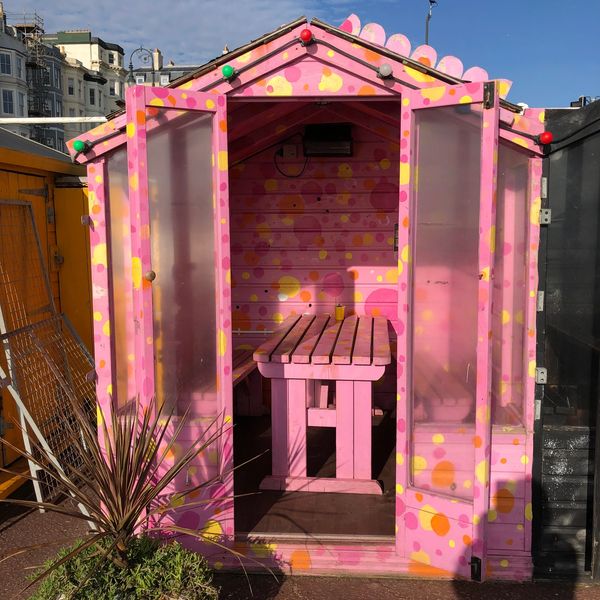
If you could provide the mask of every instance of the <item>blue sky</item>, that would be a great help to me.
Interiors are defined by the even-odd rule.
[[[159,47],[167,60],[172,59],[177,63],[200,64],[219,54],[226,42],[231,50],[302,15],[315,16],[333,25],[338,25],[351,13],[357,14],[363,23],[379,22],[389,35],[403,32],[411,41],[413,48],[424,42],[424,24],[429,0],[371,0],[360,2],[349,0],[173,0],[166,2],[142,0],[3,0],[10,22],[12,14],[36,9],[43,16],[47,33],[67,29],[88,28],[107,41],[120,44],[126,49],[128,61],[130,51],[141,45],[150,48]],[[600,0],[440,0],[434,9],[430,29],[430,43],[438,52],[438,57],[449,54],[459,57],[465,66],[483,66],[492,77],[511,79],[514,83],[509,100],[547,107],[566,106],[580,95],[600,95]]]

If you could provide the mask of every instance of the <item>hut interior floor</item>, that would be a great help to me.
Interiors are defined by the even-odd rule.
[[[236,417],[234,431],[234,460],[236,465],[257,457],[235,471],[235,530],[241,535],[259,536],[276,534],[280,538],[296,539],[300,536],[310,538],[340,539],[373,537],[373,541],[381,542],[382,537],[394,538],[395,474],[395,419],[387,413],[373,419],[372,476],[383,484],[384,494],[379,496],[356,494],[263,491],[258,489],[261,480],[271,472],[271,428],[270,415],[255,417]],[[310,427],[307,432],[307,476],[335,477],[335,429]]]

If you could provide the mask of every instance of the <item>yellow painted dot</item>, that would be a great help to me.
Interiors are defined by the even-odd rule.
[[[352,252],[346,252],[345,254],[345,258],[349,260],[353,258],[353,256]]]
[[[279,323],[283,322],[284,318],[282,314],[280,313],[274,313],[272,319],[277,323]]]
[[[364,298],[362,293],[358,291],[355,291],[354,294],[354,301],[357,302],[362,302]]]
[[[511,317],[509,311],[505,310],[502,310],[502,324],[505,325],[511,322]]]
[[[382,170],[387,170],[390,168],[391,164],[390,160],[386,158],[384,158],[380,160],[379,165]]]
[[[397,453],[396,456],[396,461],[398,465],[403,465],[404,463],[404,457],[402,453]]]
[[[482,460],[476,467],[475,471],[477,480],[481,483],[484,484],[487,482],[489,469],[488,462],[487,460]]]
[[[284,77],[279,75],[273,77],[267,81],[266,89],[267,95],[272,96],[291,96],[293,88],[291,83]]]
[[[531,360],[528,364],[528,374],[530,378],[534,378],[535,376],[536,366],[536,362],[535,360]]]
[[[133,122],[129,122],[126,126],[126,134],[128,138],[133,138],[135,134],[136,130],[135,125]]]
[[[327,56],[331,58],[335,56],[335,52],[334,51],[330,49],[329,51],[328,49]]]
[[[219,151],[218,156],[218,167],[220,171],[226,171],[228,168],[228,155],[227,151]]]
[[[525,516],[526,520],[531,521],[532,519],[532,505],[531,503],[527,503],[525,507]]]
[[[327,258],[328,252],[325,250],[320,250],[319,253],[319,257],[321,260],[325,260]]]
[[[410,249],[409,245],[405,245],[402,249],[401,253],[401,257],[402,261],[406,263],[409,262],[410,258]]]
[[[488,522],[494,522],[497,518],[497,511],[492,509],[491,508],[488,512]]]
[[[525,465],[529,463],[529,457],[526,455],[522,455],[520,460],[523,465]]]
[[[463,483],[463,487],[466,489],[470,489],[472,486],[472,481],[470,480],[465,480]]]
[[[214,561],[214,567],[216,570],[220,570],[223,568],[224,564],[220,561],[216,561],[215,563]]]
[[[256,294],[252,294],[250,297],[250,301],[254,302],[258,301],[258,296]]]
[[[521,524],[517,524],[517,529],[518,531],[522,531],[524,530],[524,526]]]
[[[164,105],[164,101],[160,98],[154,98],[149,101],[151,102],[147,103],[151,106],[159,107],[163,107]]]
[[[242,277],[244,280],[248,280],[250,277],[250,273],[248,272],[244,272],[242,273]]]
[[[505,568],[509,566],[509,561],[506,559],[502,559],[500,562],[500,566],[504,568]]]
[[[480,519],[479,515],[473,515],[473,519],[472,520],[474,525],[478,525],[480,523]]]
[[[108,319],[104,324],[102,330],[104,335],[108,337],[109,335],[110,337],[110,322]]]
[[[209,109],[213,109],[215,108],[215,104],[213,100],[211,99],[207,99],[205,103],[206,108]]]
[[[424,457],[420,456],[413,456],[412,461],[413,473],[416,475],[420,473],[427,468],[427,461]]]
[[[396,486],[396,494],[398,495],[402,495],[404,492],[404,488],[402,484],[397,483]]]
[[[344,214],[340,216],[340,221],[344,223],[347,223],[349,220],[349,216],[345,214]]]
[[[449,540],[448,544],[450,548],[455,548],[456,544],[454,540],[450,539],[452,540]]]
[[[468,95],[465,95],[461,97],[459,101],[460,104],[466,104],[471,103],[473,102],[472,97]]]
[[[99,311],[95,311],[93,314],[93,317],[95,321],[101,321],[102,319],[102,315]]]
[[[402,105],[404,106],[408,106],[410,103],[410,99],[406,97],[402,99]]]
[[[380,275],[378,275],[376,279],[377,279],[378,282],[382,282],[383,281],[383,277]]]
[[[224,356],[226,352],[227,346],[227,338],[225,333],[221,328],[219,331],[219,341],[218,348],[219,356]]]
[[[434,444],[440,444],[444,443],[445,439],[443,434],[439,433],[432,435],[432,440]]]

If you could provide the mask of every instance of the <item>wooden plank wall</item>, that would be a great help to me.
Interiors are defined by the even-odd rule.
[[[276,168],[274,154],[280,146],[271,147],[230,169],[230,185],[233,311],[233,329],[248,332],[271,331],[290,314],[333,312],[337,303],[344,304],[347,314],[384,315],[397,325],[397,283],[398,261],[394,246],[394,232],[398,211],[399,144],[389,140],[399,139],[399,129],[387,124],[382,137],[373,132],[366,116],[356,113],[353,125],[354,153],[352,157],[310,158],[305,169],[301,140],[297,136],[284,143],[295,148],[297,159],[278,158]],[[250,345],[259,343],[261,335],[235,336]],[[332,121],[337,119],[322,115],[305,122]]]

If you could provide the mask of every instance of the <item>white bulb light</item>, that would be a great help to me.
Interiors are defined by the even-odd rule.
[[[384,63],[378,67],[378,73],[379,77],[384,78],[388,78],[392,76],[393,71],[392,66],[388,63]]]

